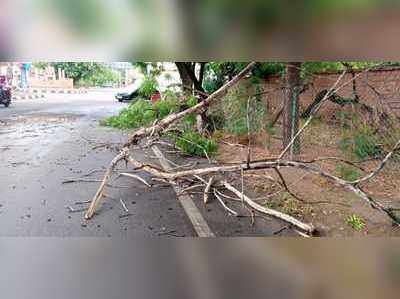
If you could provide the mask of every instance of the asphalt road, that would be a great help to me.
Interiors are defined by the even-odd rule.
[[[68,209],[81,210],[88,204],[77,204],[91,199],[95,193],[99,182],[62,183],[68,179],[82,178],[86,180],[98,180],[115,154],[115,150],[101,146],[107,141],[113,145],[124,141],[124,134],[119,131],[99,126],[98,121],[102,118],[116,113],[126,105],[114,101],[110,92],[92,92],[88,94],[76,95],[50,95],[47,99],[14,101],[9,108],[0,107],[0,236],[167,236],[193,236],[194,232],[191,224],[177,200],[172,188],[147,189],[138,183],[122,178],[114,182],[112,187],[107,188],[107,196],[97,215],[89,223],[83,220],[84,211],[71,213]],[[130,212],[125,211],[120,203],[121,198]],[[89,176],[83,176],[93,171],[97,171]],[[138,158],[143,154],[137,153]]]
[[[49,95],[47,99],[14,101],[9,108],[0,107],[0,236],[124,236],[128,237],[135,236],[173,237],[196,236],[193,226],[171,187],[165,186],[150,189],[142,184],[127,178],[120,178],[112,182],[105,192],[107,196],[94,218],[90,221],[84,221],[84,210],[89,203],[78,204],[92,199],[96,191],[105,168],[110,162],[117,152],[116,146],[127,140],[123,132],[99,125],[99,120],[116,113],[126,105],[114,100],[111,92],[103,91],[77,95]],[[285,236],[295,234],[285,224],[275,219],[260,217],[253,223],[251,217],[228,217],[225,210],[215,201],[206,206],[202,203],[202,197],[194,195],[195,205],[215,236],[273,236],[276,232]],[[168,155],[168,159],[185,165],[191,159]],[[234,209],[244,215],[250,213],[239,203]],[[152,159],[139,151],[134,153],[137,159]],[[120,198],[127,205],[128,213],[121,207]],[[65,183],[72,179],[86,180],[81,182]],[[205,162],[197,159],[196,163]]]

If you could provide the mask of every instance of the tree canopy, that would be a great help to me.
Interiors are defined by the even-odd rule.
[[[63,69],[68,77],[74,79],[74,84],[83,85],[87,85],[92,86],[101,85],[107,83],[115,83],[118,79],[117,75],[109,68],[105,67],[103,64],[95,62],[55,62],[50,64],[57,69]]]

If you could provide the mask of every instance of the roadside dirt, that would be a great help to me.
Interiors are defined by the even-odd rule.
[[[249,171],[245,173],[245,192],[263,205],[276,209],[312,223],[322,230],[322,235],[347,237],[354,236],[400,236],[400,229],[392,224],[385,215],[375,210],[352,193],[343,190],[323,178],[305,173],[299,170],[280,168],[291,191],[307,203],[302,202],[296,199],[283,189],[279,184],[272,182],[268,178],[280,181],[278,175],[272,170]],[[297,159],[308,160],[319,157],[341,157],[338,137],[340,133],[335,130],[333,126],[322,127],[320,132],[314,129],[303,136],[302,145],[302,154]],[[400,207],[400,195],[399,191],[400,181],[399,170],[400,165],[394,162],[390,162],[382,173],[362,188],[383,203],[395,207]],[[217,159],[219,163],[228,163],[242,161],[246,161],[248,140],[246,136],[242,137],[227,136],[220,143]],[[264,136],[258,136],[252,140],[251,159],[264,159],[277,157],[281,149],[281,141],[272,137],[266,146]],[[351,215],[355,215],[365,222],[365,227],[358,231],[351,226],[347,220]],[[335,160],[318,164],[321,168],[340,176],[337,170],[338,164]],[[377,165],[377,161],[370,161],[360,164],[366,170],[372,170]],[[236,176],[237,182],[241,180],[240,176]]]

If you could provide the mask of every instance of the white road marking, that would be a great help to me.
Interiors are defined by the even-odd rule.
[[[189,195],[183,194],[181,192],[181,188],[176,185],[172,185],[173,188],[177,195],[178,199],[191,222],[196,232],[199,237],[215,237],[214,233],[213,233],[205,220]],[[167,171],[171,170],[171,166],[165,158],[164,156],[157,146],[153,146],[152,149],[154,153],[159,160],[162,167]]]

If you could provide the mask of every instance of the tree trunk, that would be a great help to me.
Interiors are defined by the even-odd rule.
[[[198,76],[196,76],[196,67],[199,64],[195,62],[175,62],[177,68],[182,82],[183,88],[183,92],[186,98],[190,97],[194,91],[204,92],[202,85],[204,77],[205,69],[206,62],[200,62],[199,65],[200,69],[198,71]],[[206,117],[205,113],[201,113],[196,117],[197,121],[197,130],[200,134],[203,133],[204,126],[206,123]],[[200,98],[201,99],[205,98],[201,93]]]
[[[175,62],[177,68],[184,88],[184,92],[187,96],[191,91],[191,89],[198,90],[196,91],[205,92],[202,86],[204,75],[206,62],[200,62],[199,67],[200,65],[199,73],[197,77],[196,71],[196,67],[199,64],[195,62]]]
[[[186,66],[185,67],[186,62],[175,62],[177,68],[182,82],[182,90],[185,96],[189,97],[192,93],[191,89],[193,88],[194,83],[190,75]]]
[[[299,96],[301,88],[301,79],[300,75],[302,62],[291,62],[287,63],[286,70],[286,76],[283,115],[283,147],[286,148],[289,144],[298,131],[299,127]],[[289,151],[290,156],[292,156],[300,153],[300,140],[298,136],[295,141],[291,147]]]

